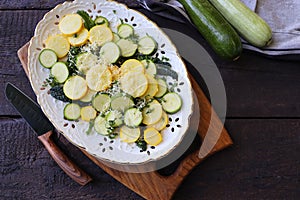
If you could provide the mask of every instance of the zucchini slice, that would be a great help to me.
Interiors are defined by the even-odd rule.
[[[105,61],[109,63],[113,63],[117,62],[121,54],[121,51],[118,45],[113,42],[107,42],[102,46],[100,50],[100,54],[101,58],[105,60]]]
[[[44,49],[40,52],[39,57],[39,61],[42,66],[46,68],[50,68],[57,62],[58,58],[55,52],[51,49]]]
[[[91,43],[95,43],[99,46],[101,46],[107,42],[109,42],[113,40],[113,34],[110,28],[105,25],[97,25],[93,27],[92,27],[89,32],[89,40]]]
[[[116,43],[119,39],[120,41],[120,37],[117,33],[113,33],[113,42],[115,42]]]
[[[84,106],[86,107],[82,107],[80,112],[81,116],[81,119],[88,122],[96,118],[96,114],[97,114],[96,110],[91,106]]]
[[[134,55],[138,47],[139,46],[132,41],[127,39],[121,39],[117,41],[117,45],[120,47],[121,51],[121,55],[124,57],[130,57]]]
[[[151,125],[156,123],[161,119],[163,112],[162,105],[156,100],[154,100],[148,104],[149,105],[145,107],[142,112],[143,116],[143,120],[142,122],[146,125]]]
[[[175,92],[171,92],[166,94],[162,97],[162,101],[161,101],[163,109],[168,113],[173,114],[179,111],[182,105],[182,101],[180,96],[176,93]]]
[[[123,124],[123,117],[122,113],[116,110],[113,110],[109,112],[106,116],[106,120],[109,125],[110,126],[116,128],[114,127],[118,127]]]
[[[140,134],[140,129],[139,127],[135,128],[131,128],[126,126],[122,126],[120,129],[120,137],[121,141],[129,143],[132,143],[136,141],[140,137],[141,133]]]
[[[81,115],[81,109],[79,105],[75,103],[70,103],[66,105],[63,112],[64,114],[64,118],[68,120],[73,121],[79,119]]]
[[[104,112],[108,110],[110,106],[111,100],[110,96],[107,94],[97,94],[92,101],[92,105],[96,110],[100,112]]]
[[[64,83],[67,79],[69,75],[69,71],[67,65],[63,62],[56,62],[52,67],[50,71],[51,75],[53,76],[58,83]]]
[[[83,78],[80,76],[76,75],[71,77],[64,83],[63,90],[64,93],[69,99],[74,100],[78,100],[86,95],[86,94],[88,90],[87,84],[84,78]]]
[[[95,23],[96,25],[100,25],[104,24],[109,27],[110,24],[108,20],[106,20],[108,19],[102,16],[98,16],[97,18],[96,16]]]
[[[110,105],[113,110],[118,110],[116,111],[124,112],[128,109],[134,106],[134,102],[133,102],[132,98],[127,95],[118,94],[118,95],[113,96],[111,101]]]
[[[132,26],[128,24],[120,24],[117,29],[118,29],[118,35],[122,38],[127,38],[134,34],[134,30]]]
[[[97,56],[89,52],[83,52],[85,53],[80,53],[76,58],[76,65],[77,69],[83,73],[84,74],[88,73],[87,72],[91,67],[99,64]]]
[[[155,97],[159,98],[163,96],[168,90],[168,87],[166,81],[162,79],[157,79],[158,85],[158,90],[156,94],[155,93]]]
[[[82,102],[86,102],[84,103],[91,102],[92,101],[94,96],[97,92],[92,90],[88,89],[88,91],[86,95],[79,100]]]
[[[107,122],[104,116],[103,118],[101,115],[98,115],[95,120],[94,123],[94,128],[96,131],[98,133],[102,135],[106,135],[105,136],[110,134],[111,132],[111,130],[107,128]]]
[[[157,72],[156,66],[154,62],[150,60],[145,60],[147,59],[140,61],[143,65],[145,67],[146,73],[152,76],[155,76]]]
[[[157,47],[157,43],[153,38],[149,36],[144,36],[146,37],[141,38],[138,43],[138,52],[144,55],[148,55],[152,54],[156,51]]]
[[[143,119],[142,112],[138,110],[140,109],[135,108],[131,108],[127,110],[124,115],[124,121],[125,125],[129,126],[130,127],[135,127],[139,126],[142,122]]]

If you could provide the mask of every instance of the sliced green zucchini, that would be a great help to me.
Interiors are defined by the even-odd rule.
[[[128,108],[130,108],[134,106],[134,102],[130,96],[121,94],[116,94],[118,95],[113,96],[111,102],[111,104],[110,105],[113,110],[117,110],[121,112],[125,112]]]
[[[153,38],[149,36],[146,36],[142,38],[138,41],[138,49],[139,53],[143,54],[144,55],[148,55],[152,54],[156,51],[157,47],[157,43]]]
[[[131,127],[135,127],[139,126],[142,122],[143,118],[142,113],[139,109],[135,108],[131,108],[127,110],[124,115],[124,122],[127,126]]]
[[[121,51],[121,55],[124,57],[130,57],[134,55],[138,47],[139,46],[132,41],[127,39],[121,39],[117,41],[117,45],[120,47]]]
[[[69,71],[67,65],[63,62],[56,62],[52,67],[50,71],[51,75],[53,76],[58,83],[64,83],[67,79],[69,75]]]
[[[166,94],[162,97],[162,99],[161,103],[164,110],[168,113],[173,114],[177,112],[181,109],[182,103],[181,97],[176,93],[175,92],[171,92]]]
[[[79,119],[81,115],[81,109],[79,105],[75,103],[70,103],[66,105],[63,112],[64,114],[64,118],[68,120],[73,121]]]
[[[119,47],[116,43],[112,42],[107,42],[101,47],[100,52],[100,57],[106,61],[106,62],[111,63],[116,63],[119,58],[121,54],[121,51]]]
[[[122,113],[116,110],[113,110],[109,112],[106,116],[106,120],[109,125],[109,126],[114,127],[118,127],[123,124],[123,117]]]
[[[106,20],[108,19],[102,16],[98,16],[97,18],[96,16],[95,23],[96,25],[100,25],[105,24],[107,26],[109,26],[110,25],[108,20]]]
[[[98,115],[95,119],[94,124],[94,128],[96,131],[98,133],[102,135],[109,135],[111,133],[111,129],[108,129],[107,126],[107,122],[104,116],[103,118],[101,115]]]
[[[163,96],[168,90],[168,87],[166,81],[162,79],[157,79],[158,85],[158,91],[155,95],[155,97],[159,98]]]
[[[118,27],[118,35],[122,38],[127,38],[134,34],[134,30],[132,26],[128,24],[120,24]]]
[[[96,110],[100,112],[104,112],[108,110],[110,106],[111,100],[110,96],[107,94],[97,94],[92,101],[92,105]]]
[[[139,61],[142,63],[146,70],[146,73],[153,76],[156,75],[157,71],[155,63],[153,61],[145,59],[146,60]]]
[[[57,62],[58,58],[55,52],[51,49],[44,49],[40,52],[39,57],[39,61],[42,66],[46,68],[50,68]]]
[[[89,89],[86,95],[79,100],[82,102],[86,102],[84,103],[91,102],[93,100],[94,96],[97,92]]]
[[[113,42],[115,42],[116,43],[119,39],[120,41],[120,37],[117,33],[113,33]]]
[[[79,54],[76,58],[76,66],[78,69],[80,71],[85,74],[86,74],[89,69],[94,66],[98,64],[98,60],[97,56],[93,54],[88,52],[86,52]]]

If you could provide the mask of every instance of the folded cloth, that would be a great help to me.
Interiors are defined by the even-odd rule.
[[[261,53],[267,55],[274,56],[295,55],[300,54],[300,13],[299,15],[300,7],[300,0],[292,0],[278,1],[274,2],[274,0],[240,0],[244,3],[252,10],[255,12],[267,22],[271,28],[273,33],[273,41],[268,47],[260,48],[255,47],[244,41],[243,42],[243,47],[247,49]],[[138,0],[143,7],[161,16],[183,23],[190,22],[190,21],[183,8],[182,5],[175,0]]]

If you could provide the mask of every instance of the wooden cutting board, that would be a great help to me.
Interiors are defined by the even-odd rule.
[[[155,199],[166,200],[171,199],[177,189],[184,179],[192,170],[195,167],[202,161],[209,156],[233,144],[232,141],[228,133],[222,124],[202,90],[194,79],[189,73],[191,82],[199,103],[199,109],[201,110],[200,121],[198,127],[198,134],[202,140],[206,135],[209,126],[212,122],[212,131],[217,135],[219,134],[218,127],[223,126],[222,132],[217,142],[212,150],[203,158],[199,158],[199,150],[193,152],[185,156],[181,161],[174,173],[168,176],[163,176],[156,171],[144,173],[130,173],[119,171],[109,167],[82,149],[80,150],[97,165],[117,180],[138,194],[147,199]],[[29,43],[28,43],[18,50],[18,56],[28,77],[27,55]],[[215,139],[211,133],[211,138],[205,138],[214,143]]]

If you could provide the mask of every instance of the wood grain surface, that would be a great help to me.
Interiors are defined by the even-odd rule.
[[[300,66],[299,62],[268,58],[249,51],[244,51],[240,59],[235,62],[226,62],[221,60],[212,53],[207,44],[200,35],[194,34],[198,41],[210,52],[220,71],[226,88],[228,111],[225,125],[234,140],[233,146],[209,158],[195,169],[187,178],[176,193],[173,199],[296,199],[300,198],[300,90]],[[3,91],[0,91],[0,199],[142,199],[141,197],[125,187],[99,168],[80,151],[59,135],[55,137],[57,143],[67,155],[89,174],[93,174],[94,182],[84,187],[80,186],[62,172],[36,137],[34,133],[13,109],[5,99]],[[16,54],[17,50],[30,39],[34,32],[34,28],[43,15],[61,1],[28,0],[12,1],[5,0],[0,2],[0,45],[0,88],[4,88],[4,84],[9,81],[15,84],[28,94],[34,99],[34,95]],[[168,24],[175,28],[195,33],[193,29],[188,26],[171,22],[147,13],[146,15],[162,26]],[[126,4],[137,6],[135,1],[127,0]]]

